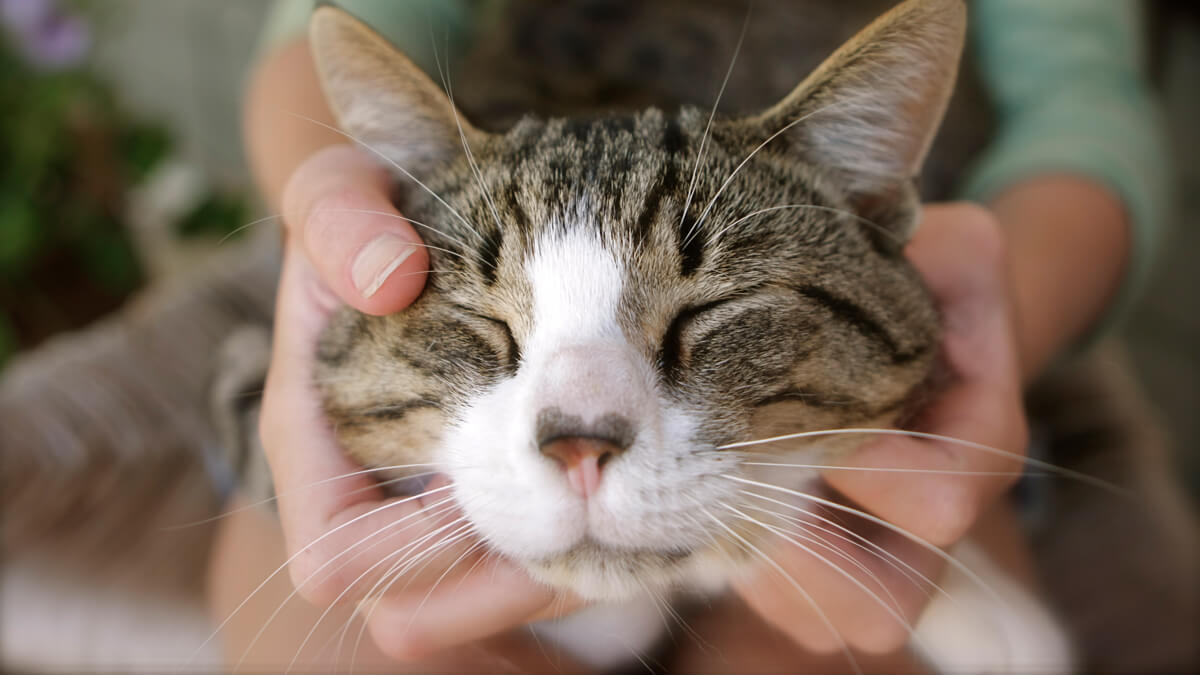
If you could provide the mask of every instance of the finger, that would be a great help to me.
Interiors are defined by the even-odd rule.
[[[450,496],[447,487],[417,499],[386,499],[373,480],[343,454],[325,421],[312,382],[312,359],[317,339],[335,301],[293,241],[287,246],[276,309],[276,325],[271,364],[264,393],[260,430],[274,478],[280,516],[290,558],[289,571],[302,596],[317,603],[358,599],[375,579],[367,572],[400,546],[423,540],[431,546],[455,513],[442,501]],[[460,549],[448,546],[442,555],[459,555]]]
[[[955,378],[922,413],[918,430],[995,448],[991,450],[970,444],[891,436],[868,442],[841,463],[855,468],[900,469],[906,471],[826,471],[826,479],[835,489],[880,516],[939,546],[950,545],[964,534],[985,504],[1012,484],[1023,467],[1026,436],[1020,384],[1004,270],[1002,244],[994,222],[984,210],[956,205],[930,211],[922,237],[915,239],[908,253],[939,301],[944,319],[943,354]]]
[[[407,593],[403,596],[386,598],[366,607],[369,628],[376,643],[387,654],[401,661],[412,661],[454,645],[465,644],[521,626],[553,609],[557,602],[556,594],[549,588],[532,581],[524,572],[502,559],[492,557],[456,581],[444,581],[429,591]]]
[[[282,200],[284,220],[289,230],[300,242],[319,275],[338,297],[360,311],[377,315],[395,312],[412,303],[423,287],[429,261],[419,236],[408,221],[403,219],[390,200],[391,178],[385,170],[353,146],[338,145],[319,151],[298,168],[286,186]]]
[[[809,518],[806,524],[787,528],[769,550],[773,564],[760,564],[754,573],[734,583],[737,591],[757,613],[801,645],[820,654],[850,648],[875,653],[888,653],[910,642],[912,628],[934,589],[928,581],[936,578],[941,566],[940,557],[898,534],[840,512],[833,515],[862,539],[858,539]]]

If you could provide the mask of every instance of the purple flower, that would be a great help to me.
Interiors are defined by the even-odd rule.
[[[35,30],[58,11],[57,3],[53,0],[0,0],[0,18],[14,33],[23,34]]]
[[[0,19],[12,34],[25,58],[33,65],[47,69],[62,69],[78,64],[86,54],[91,44],[91,35],[89,27],[80,17],[63,11],[56,0],[0,0]]]

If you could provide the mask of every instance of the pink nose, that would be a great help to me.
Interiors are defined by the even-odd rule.
[[[606,463],[622,452],[623,448],[607,440],[587,437],[561,437],[541,446],[541,453],[555,460],[564,470],[569,484],[573,491],[586,499],[592,497],[598,490],[601,472]]]

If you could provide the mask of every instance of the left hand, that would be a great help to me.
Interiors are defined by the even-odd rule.
[[[1012,455],[1001,455],[951,442],[890,435],[869,439],[842,463],[846,466],[930,470],[944,473],[826,470],[824,480],[851,504],[936,547],[947,548],[963,537],[987,508],[1013,484],[1023,465],[1027,436],[1002,232],[994,214],[975,204],[927,205],[923,222],[905,251],[939,304],[944,324],[942,355],[954,374],[951,382],[921,412],[913,429],[997,448]],[[825,537],[828,543],[867,568],[877,581],[836,554],[830,560],[873,592],[874,598],[825,562],[795,546],[782,546],[771,552],[774,561],[812,598],[807,600],[773,568],[765,567],[736,585],[737,592],[760,616],[809,650],[825,653],[848,647],[871,653],[889,653],[909,643],[910,631],[931,597],[924,583],[906,578],[894,560],[856,544]],[[838,520],[935,582],[945,561],[925,547],[888,528],[832,510]]]

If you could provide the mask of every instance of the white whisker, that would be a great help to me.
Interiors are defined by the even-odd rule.
[[[276,576],[312,547],[345,527],[384,510],[397,506],[433,493],[448,489],[453,486],[447,485],[418,495],[389,502],[365,512],[326,532],[298,550],[288,558],[270,574],[240,603],[231,612],[199,646],[190,658],[189,662],[194,661],[199,654],[242,609],[259,592]]]
[[[360,139],[334,126],[292,111],[287,111],[292,115],[344,136],[383,160],[419,186],[440,203],[472,231],[478,231],[479,228],[470,222],[440,196],[396,162]]]
[[[940,548],[896,525],[864,511],[843,505],[833,501],[802,492],[770,484],[730,475],[723,475],[726,479],[781,492],[820,504],[839,511],[854,515],[899,534],[937,556],[961,572],[998,602],[1005,604],[999,594],[962,563]],[[792,508],[803,511],[800,507],[793,505],[786,505]]]
[[[867,434],[903,436],[948,442],[1010,459],[1020,464],[1026,464],[1089,484],[1128,498],[1133,496],[1132,492],[1125,489],[1089,475],[1001,449],[974,442],[933,433],[883,428],[842,428],[800,432],[761,439],[731,443],[716,447],[720,450],[748,447],[787,440],[849,434]]]
[[[460,139],[469,165],[490,209],[497,229],[503,231],[502,223],[493,199],[483,179],[482,175],[468,142],[454,99],[452,86],[449,79],[448,64],[444,71],[441,59],[435,45],[434,54],[438,72],[449,100],[450,108],[456,123]],[[480,237],[480,241],[484,240]]]
[[[905,627],[909,634],[913,636],[914,630],[910,622],[901,615],[895,607],[889,605],[876,593],[844,569],[799,541],[791,534],[777,527],[758,521],[735,508],[726,504],[721,504],[727,509],[732,511],[746,521],[764,528],[796,546],[828,567],[853,584],[860,590],[873,600],[895,620]],[[871,578],[882,587],[886,588],[878,576],[867,571]],[[891,597],[892,602],[898,606],[895,598]],[[842,555],[848,559],[852,559],[843,553]],[[860,565],[865,571],[865,566]]]
[[[226,511],[216,516],[181,524],[162,527],[163,532],[185,529],[205,524],[226,518],[242,512],[261,507],[277,500],[282,496],[290,495],[305,490],[312,489],[324,484],[361,475],[374,473],[378,471],[413,468],[423,466],[436,466],[435,464],[422,463],[384,466],[360,470],[323,479],[276,495],[247,505]],[[354,494],[381,486],[390,484],[405,479],[400,478],[380,482],[352,491],[347,494]],[[414,474],[414,477],[438,472],[432,471]]]
[[[288,668],[289,672],[294,665],[300,654],[320,625],[332,610],[355,588],[369,575],[382,566],[389,563],[393,558],[403,559],[415,550],[419,550],[418,555],[423,556],[430,550],[435,550],[439,545],[435,544],[428,549],[419,549],[423,544],[443,531],[465,521],[465,518],[460,517],[426,534],[388,554],[362,572],[342,591],[335,598],[321,614],[302,642]],[[394,565],[389,570],[385,571],[376,585],[386,578]],[[374,591],[373,586],[363,597],[368,599]],[[389,534],[385,540],[397,535],[403,530]],[[339,639],[339,652],[341,642]]]
[[[905,243],[899,236],[874,222],[857,214],[845,210],[813,204],[789,204],[760,209],[747,214],[735,220],[727,225],[709,239],[713,241],[717,240],[729,230],[750,218],[772,212],[791,209],[803,209],[823,211],[843,215],[871,228],[890,238],[898,244]]]
[[[711,110],[697,153],[689,186],[679,225],[681,229],[691,205],[695,190],[699,169],[702,162],[706,145],[716,113],[733,71],[744,42],[750,18],[750,8],[748,7],[741,31],[728,67]],[[695,222],[685,236],[682,243],[686,246],[694,236],[696,229]]]
[[[756,147],[741,161],[724,181],[716,193],[709,201],[693,229],[698,229],[724,191],[744,166],[760,151],[775,139],[793,127],[807,120],[813,116],[844,104],[844,102],[835,102],[808,113],[790,122],[770,136]]]
[[[915,584],[916,582],[910,574],[914,575],[930,587],[940,591],[949,599],[949,595],[938,584],[905,561],[883,547],[860,534],[816,512],[802,509],[794,505],[763,495],[747,490],[739,490],[740,493],[796,510],[839,530],[860,543],[864,550],[870,550],[882,559],[887,560],[907,578]],[[803,522],[796,518],[794,522]],[[815,527],[814,523],[807,525]]]
[[[825,625],[840,645],[854,671],[858,675],[862,675],[862,671],[840,632],[836,628],[825,613],[806,590],[774,560],[729,527],[705,508],[702,504],[696,502],[697,507],[714,522],[743,545],[756,554],[766,563],[786,579],[814,610]]]
[[[234,669],[235,673],[239,669],[255,645],[284,607],[299,593],[301,588],[310,582],[324,569],[369,539],[379,536],[383,531],[391,528],[413,517],[420,515],[429,516],[428,509],[422,509],[390,523],[367,535],[345,549],[324,563],[310,574],[308,578],[296,585],[286,598],[281,602],[263,624],[245,649]],[[436,504],[441,504],[451,501],[454,497],[447,497]],[[354,587],[352,583],[338,598],[339,601],[343,595]],[[336,601],[322,614],[322,618],[335,605]],[[301,645],[301,650],[306,642]],[[253,596],[253,592],[247,599]]]

